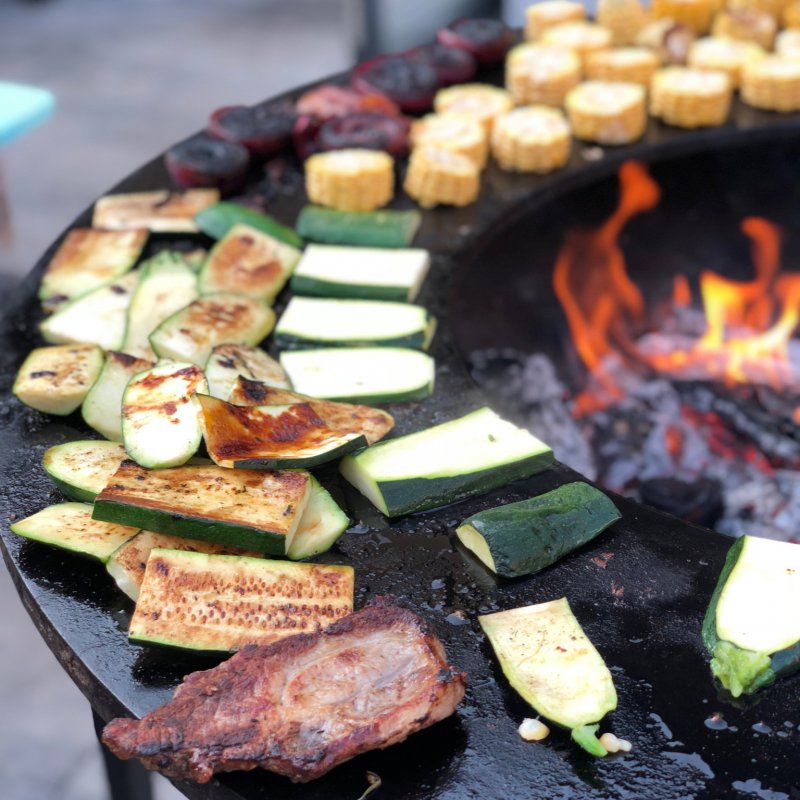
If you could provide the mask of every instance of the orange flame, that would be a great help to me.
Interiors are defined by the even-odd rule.
[[[619,171],[620,199],[616,211],[596,231],[572,233],[560,253],[555,266],[553,281],[554,290],[565,312],[574,344],[585,365],[595,376],[611,399],[621,399],[622,393],[602,367],[602,359],[616,350],[614,339],[626,339],[623,323],[642,320],[645,310],[642,295],[628,276],[624,255],[618,245],[618,237],[629,220],[637,214],[654,208],[660,200],[660,189],[647,172],[644,166],[636,162],[625,162]],[[599,407],[595,397],[584,392],[576,400],[576,414],[587,413]]]
[[[640,163],[628,162],[619,170],[620,200],[617,209],[597,230],[571,234],[559,254],[554,271],[554,290],[565,312],[575,347],[591,376],[596,391],[578,394],[573,410],[576,416],[595,411],[623,398],[623,393],[607,370],[609,355],[632,359],[675,377],[706,377],[731,383],[765,383],[779,389],[791,384],[800,388],[800,378],[793,376],[788,357],[788,344],[800,321],[800,274],[780,274],[781,235],[778,227],[763,218],[751,217],[742,221],[741,230],[750,239],[755,275],[752,281],[734,281],[706,269],[699,278],[699,292],[705,314],[706,329],[703,335],[689,346],[666,353],[643,352],[628,336],[632,325],[643,320],[645,309],[642,295],[629,278],[618,238],[625,224],[636,214],[654,209],[660,198],[660,189]],[[673,282],[673,307],[689,307],[693,298],[687,277],[678,274]]]

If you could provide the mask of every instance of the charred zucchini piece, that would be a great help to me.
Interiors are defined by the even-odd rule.
[[[239,376],[268,385],[287,389],[291,389],[291,384],[284,370],[280,364],[259,348],[228,344],[222,344],[213,349],[205,367],[206,376],[209,386],[209,394],[223,400],[227,400]]]
[[[302,560],[328,551],[349,526],[349,519],[327,491],[312,475],[310,481],[310,497],[302,516],[298,529],[286,554],[292,560]]]
[[[310,244],[306,247],[301,260],[291,277],[291,287],[294,294],[325,297],[412,302],[418,294],[429,268],[430,256],[426,250],[331,246]]]
[[[165,251],[147,261],[141,268],[141,277],[128,309],[125,339],[121,350],[138,358],[155,360],[156,356],[150,345],[148,336],[166,319],[198,298],[196,274],[178,253]]]
[[[492,571],[499,575],[510,578],[535,573],[551,565],[567,554],[587,543],[621,517],[613,502],[602,492],[585,483],[576,482],[561,486],[556,489],[536,497],[482,511],[466,519],[456,531],[461,543],[470,550]]]
[[[122,428],[122,400],[125,389],[133,376],[155,366],[154,362],[114,351],[108,351],[105,356],[105,361],[99,376],[83,401],[81,412],[84,420],[89,426],[113,442],[123,441]]]
[[[553,461],[552,450],[528,432],[502,419],[488,408],[482,408],[463,417],[419,432],[376,444],[361,452],[347,457],[341,463],[340,470],[343,476],[387,516],[393,517],[443,505],[496,488],[512,481],[527,477],[548,467]]]
[[[275,313],[261,301],[243,295],[228,293],[218,293],[202,296],[166,319],[152,333],[149,338],[152,348],[159,357],[205,365],[214,347],[220,344],[227,343],[252,346],[257,344],[267,336],[275,324]]]
[[[295,231],[281,224],[271,217],[255,210],[230,202],[220,202],[202,211],[195,216],[195,221],[202,232],[215,239],[221,239],[236,225],[242,224],[255,229],[291,246],[297,248],[303,247],[303,240]]]
[[[151,551],[156,548],[174,550],[180,550],[218,555],[234,555],[260,557],[258,553],[240,548],[217,544],[211,542],[142,530],[117,549],[106,561],[106,568],[120,589],[135,602],[138,598],[139,590],[143,580],[148,559]]]
[[[238,469],[243,468],[275,469],[318,466],[368,444],[362,428],[356,420],[347,430],[336,429],[326,424],[308,403],[246,407],[236,406],[204,394],[198,394],[196,398],[206,446],[211,459],[219,466]]]
[[[93,517],[97,519],[131,525],[144,529],[284,556],[296,532],[309,498],[310,475],[298,470],[272,471],[222,469],[216,466],[190,466],[159,470],[144,469],[131,461],[125,461],[95,500]]]
[[[310,396],[335,400],[365,403],[403,402],[423,400],[432,394],[435,380],[435,364],[432,358],[421,351],[401,348],[358,347],[354,348],[329,348],[281,353],[281,362],[296,390]]]
[[[275,336],[278,346],[285,348],[297,348],[317,346],[353,346],[370,345],[427,349],[433,337],[436,321],[423,307],[410,304],[364,300],[345,300],[299,297],[292,297],[276,327]]]
[[[394,427],[394,419],[387,412],[364,405],[360,405],[322,400],[240,377],[235,383],[228,402],[240,406],[266,406],[302,403],[307,403],[326,425],[336,430],[362,432],[370,445],[383,438]]]
[[[155,191],[106,195],[95,202],[92,227],[113,230],[148,229],[153,232],[186,233],[197,233],[198,228],[194,220],[196,214],[219,201],[219,190],[205,188],[180,191],[159,190]]]
[[[160,364],[133,377],[124,390],[122,408],[122,426],[123,440],[127,454],[142,466],[153,468],[173,467],[183,464],[198,450],[202,436],[196,408],[191,400],[194,393],[207,391],[207,384],[201,369],[194,364],[178,362]]]
[[[40,332],[47,342],[55,344],[84,343],[97,345],[105,350],[118,349],[122,344],[125,334],[128,307],[139,278],[139,271],[133,271],[108,284],[61,305],[58,310],[40,324]]]
[[[96,520],[92,518],[92,505],[77,502],[69,502],[50,506],[24,519],[10,524],[10,530],[21,536],[103,561],[107,560],[113,552],[137,533],[138,528]]]
[[[84,502],[92,502],[96,496],[107,484],[126,456],[124,447],[116,442],[89,440],[83,440],[56,445],[46,450],[43,459],[43,467],[53,481],[60,490],[73,499]]]
[[[53,346],[33,349],[20,368],[11,391],[25,404],[42,412],[62,416],[70,414],[79,407],[100,373],[103,362],[102,350],[95,345],[85,344]]]
[[[129,632],[131,641],[164,645],[196,650],[233,651],[247,644],[267,644],[298,633],[319,631],[353,611],[354,572],[352,567],[303,564],[237,556],[211,555],[193,552],[156,549],[151,551]]]
[[[601,720],[604,715],[617,707],[617,697],[611,675],[602,658],[585,634],[564,597],[553,601],[480,616],[479,621],[493,648],[503,671],[511,686],[541,715],[574,732],[573,739],[582,747],[594,755],[603,756],[607,753],[594,736],[597,727],[588,728]]]
[[[417,211],[382,210],[373,212],[346,212],[314,206],[307,206],[302,209],[297,222],[297,229],[300,236],[314,241],[334,244],[389,248],[405,248],[411,243],[421,223],[421,214]]]
[[[734,697],[751,693],[774,682],[779,677],[800,670],[800,621],[795,611],[800,605],[800,545],[744,535],[732,545],[708,608],[702,629],[704,644],[712,656],[711,667],[713,673]]]
[[[131,269],[138,260],[148,237],[148,232],[142,229],[123,231],[110,231],[90,229],[73,229],[65,237],[46,269],[39,292],[39,297],[47,305],[56,304],[66,299],[75,298],[119,278]]]
[[[249,226],[240,224],[234,226],[213,248],[199,274],[198,281],[201,293],[233,292],[255,298],[271,304],[285,285],[302,255],[299,250]]]

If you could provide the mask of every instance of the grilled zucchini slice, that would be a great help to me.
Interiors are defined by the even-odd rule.
[[[796,611],[800,602],[800,545],[744,535],[731,546],[705,617],[703,627],[703,641],[712,656],[711,670],[733,697],[751,693],[774,682],[778,677],[796,672],[800,667],[800,625]]]
[[[122,426],[123,440],[127,454],[142,466],[153,468],[173,467],[183,464],[198,450],[202,436],[196,408],[191,399],[195,392],[207,392],[207,384],[201,369],[193,364],[178,362],[160,364],[133,377],[124,391],[122,409]]]
[[[206,376],[209,386],[209,394],[223,400],[227,400],[239,376],[271,386],[290,389],[291,384],[282,366],[259,348],[228,344],[222,344],[213,349],[205,367]]]
[[[45,451],[43,458],[43,467],[53,481],[60,490],[73,499],[84,502],[92,502],[96,496],[107,484],[126,456],[124,447],[116,442],[89,440],[83,440],[56,445]]]
[[[470,550],[494,573],[508,578],[531,574],[540,571],[588,542],[621,517],[613,502],[602,492],[585,483],[573,482],[533,498],[485,510],[466,519],[456,531],[461,543]]]
[[[286,554],[289,559],[294,560],[306,559],[328,551],[349,526],[349,519],[327,491],[312,475],[310,481],[310,496],[296,533]]]
[[[233,292],[264,301],[271,304],[285,285],[301,256],[301,252],[296,248],[282,242],[268,234],[246,225],[238,224],[231,228],[228,232],[212,249],[199,275],[198,281],[201,293]]]
[[[172,535],[142,530],[119,547],[106,561],[106,568],[120,589],[135,602],[138,597],[150,552],[155,549],[183,550],[218,555],[234,555],[260,557],[258,553],[238,548],[195,539],[190,539]]]
[[[242,224],[266,234],[297,249],[303,246],[303,240],[294,230],[283,225],[270,216],[250,208],[235,203],[223,201],[200,212],[194,220],[202,232],[215,239],[222,239],[234,226]]]
[[[12,391],[24,404],[45,413],[65,416],[76,410],[81,404],[100,373],[103,362],[103,355],[99,346],[88,344],[74,344],[53,346],[34,349],[25,360],[17,375]]]
[[[240,406],[266,406],[305,403],[309,405],[325,424],[334,429],[344,431],[358,431],[363,433],[368,444],[373,444],[387,435],[394,425],[393,417],[386,412],[369,406],[321,400],[283,389],[276,388],[256,381],[252,381],[240,376],[235,383],[228,402]]]
[[[73,229],[65,237],[46,269],[39,292],[40,299],[48,306],[52,307],[67,299],[75,298],[119,278],[131,269],[138,260],[148,237],[148,232],[142,229],[123,231],[110,231],[91,229]]]
[[[267,644],[298,633],[319,631],[353,611],[354,572],[352,567],[295,563],[237,556],[211,555],[195,552],[156,549],[151,551],[129,632],[131,641],[165,645],[195,650],[233,651],[247,644]]]
[[[218,466],[237,469],[244,468],[273,469],[300,467],[309,468],[338,458],[346,453],[367,446],[367,440],[357,420],[351,422],[347,430],[338,429],[326,424],[308,403],[246,407],[235,406],[207,395],[197,394],[196,398],[206,446],[210,457]]]
[[[47,507],[31,516],[10,525],[11,531],[21,536],[103,561],[107,560],[113,552],[137,533],[138,528],[92,519],[92,505],[76,502],[68,502]]]
[[[363,300],[344,300],[301,297],[292,297],[276,327],[275,336],[278,346],[285,348],[300,348],[318,345],[335,346],[379,346],[427,349],[435,331],[435,320],[423,307],[409,304]]]
[[[196,214],[219,201],[219,190],[210,188],[198,188],[181,191],[159,190],[155,191],[106,195],[95,202],[92,227],[113,230],[148,229],[153,232],[184,233],[197,233],[198,228],[194,220]]]
[[[135,526],[145,529],[278,555],[285,555],[298,528],[309,497],[310,475],[300,470],[269,471],[224,469],[216,466],[188,466],[170,469],[149,470],[125,460],[95,501],[93,516],[97,519]]]
[[[128,309],[125,339],[121,350],[138,358],[155,360],[156,356],[150,345],[148,337],[165,319],[194,301],[198,295],[196,274],[178,253],[164,251],[146,262],[141,268],[141,277]]]
[[[510,685],[541,715],[573,731],[573,739],[595,756],[606,756],[606,751],[595,737],[596,725],[606,714],[616,708],[617,698],[611,674],[600,655],[586,636],[565,598],[481,616],[479,621],[492,646]]]
[[[288,375],[295,390],[306,395],[333,400],[364,403],[402,402],[423,400],[432,394],[435,380],[435,362],[430,356],[418,350],[364,347],[360,348],[331,348],[285,352],[281,354],[281,363]]]
[[[214,347],[220,344],[227,343],[252,346],[257,344],[267,336],[275,324],[275,313],[261,301],[243,295],[228,293],[204,295],[166,319],[152,333],[149,338],[152,348],[159,357],[191,362],[202,366],[206,364]]]
[[[291,287],[294,294],[327,297],[411,302],[416,298],[430,266],[430,256],[426,250],[331,246],[311,244],[307,246],[300,261],[291,278]]]
[[[122,344],[125,334],[127,310],[139,278],[139,271],[132,271],[113,282],[63,304],[58,310],[40,324],[40,332],[46,341],[53,344],[84,343],[95,344],[106,350],[119,348]]]
[[[308,205],[301,210],[297,223],[297,229],[300,236],[315,241],[335,244],[387,248],[405,248],[411,243],[421,223],[422,216],[418,210],[400,211],[386,209],[372,212],[347,212]]]
[[[491,490],[511,481],[527,477],[548,467],[553,461],[552,450],[527,431],[502,419],[488,408],[484,407],[461,418],[419,432],[376,444],[359,453],[345,457],[340,466],[341,474],[386,515],[392,517],[440,506]]]
[[[114,442],[122,442],[122,402],[124,391],[132,377],[155,366],[154,362],[114,351],[108,351],[100,374],[83,401],[81,411],[84,421],[101,435]]]

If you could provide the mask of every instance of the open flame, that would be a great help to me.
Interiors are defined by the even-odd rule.
[[[665,346],[663,337],[656,342],[653,337],[632,338],[638,326],[640,331],[646,311],[642,294],[628,276],[624,255],[617,242],[626,223],[635,215],[655,208],[660,200],[660,189],[642,164],[627,161],[619,170],[620,200],[616,211],[596,230],[571,233],[560,252],[554,269],[553,288],[566,314],[573,342],[591,377],[592,387],[576,396],[573,412],[577,417],[610,406],[624,397],[624,390],[615,380],[609,365],[617,358],[678,379],[713,379],[731,385],[739,383],[765,384],[779,390],[800,388],[800,379],[789,363],[788,344],[800,321],[800,274],[780,274],[780,230],[766,219],[752,217],[744,219],[740,228],[751,241],[751,253],[756,275],[751,281],[734,281],[707,269],[701,274],[698,288],[707,327],[701,337],[678,337]],[[675,312],[692,305],[692,288],[685,275],[674,279],[672,306]]]

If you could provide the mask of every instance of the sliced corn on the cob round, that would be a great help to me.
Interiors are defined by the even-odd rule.
[[[524,32],[525,39],[532,41],[538,39],[545,30],[556,25],[568,22],[581,21],[585,20],[586,14],[583,3],[566,0],[544,0],[528,7],[526,11],[526,22]]]
[[[610,48],[612,43],[611,32],[597,24],[583,21],[559,24],[544,31],[539,40],[542,45],[567,48],[575,52],[580,58],[582,62],[589,53]]]
[[[650,88],[650,113],[671,125],[684,128],[710,127],[723,124],[727,119],[731,104],[732,92],[729,78],[724,72],[700,70],[675,66],[661,69],[654,74]]]
[[[488,136],[491,132],[494,121],[499,115],[505,113],[513,108],[514,102],[509,92],[503,89],[491,85],[474,83],[475,84],[463,84],[440,90],[436,95],[434,101],[434,110],[438,113],[449,113],[453,112],[467,115],[474,118],[483,125]]]
[[[428,114],[412,124],[410,136],[412,147],[427,147],[451,151],[470,158],[480,170],[485,166],[488,150],[488,138],[484,126],[476,119],[468,115],[458,113]]]
[[[742,71],[747,63],[765,57],[766,53],[759,45],[754,42],[721,37],[705,37],[696,41],[690,49],[688,61],[689,66],[700,69],[706,69],[723,71],[728,75],[733,89],[740,87]]]
[[[558,107],[562,106],[567,92],[580,82],[581,74],[581,63],[579,57],[571,50],[561,47],[551,47],[533,44],[522,44],[515,47],[509,52],[506,62],[506,86],[515,102],[520,105],[541,104]]]
[[[515,109],[499,117],[496,121],[491,140],[492,154],[504,170],[521,172],[546,173],[564,166],[568,160],[571,148],[570,128],[564,115],[560,110],[544,106],[529,106]]]
[[[642,86],[632,83],[588,81],[571,90],[566,99],[566,109],[573,132],[577,138],[605,145],[621,145],[635,141],[643,135],[647,124],[646,93]]]
[[[404,187],[407,194],[414,199],[424,208],[429,208],[439,204],[459,206],[464,206],[474,202],[478,195],[480,186],[480,171],[476,164],[469,158],[449,150],[426,147],[420,147],[413,150],[410,159]]]
[[[592,53],[587,57],[585,70],[586,76],[589,80],[609,81],[618,81],[638,84],[647,87],[653,74],[660,66],[659,56],[651,49],[644,47],[624,47]]]
[[[712,35],[716,37],[726,37],[754,41],[767,51],[772,49],[777,29],[777,24],[775,18],[765,12],[751,10],[741,11],[722,10],[715,16],[712,28]]]
[[[775,45],[775,53],[786,58],[800,59],[800,30],[794,29],[788,29],[780,32],[776,38]]]
[[[705,34],[710,30],[714,14],[719,10],[720,6],[717,0],[652,0],[651,13],[654,18],[669,18],[675,21],[686,25],[698,34]]]
[[[777,20],[781,19],[782,13],[793,0],[727,0],[726,4],[729,9],[737,11],[746,10],[753,10],[768,13]]]
[[[647,19],[647,15],[639,0],[598,0],[596,19],[597,23],[611,32],[613,46],[623,46],[633,43],[637,34],[645,26]]]
[[[763,109],[785,112],[800,110],[800,60],[774,55],[746,65],[743,73],[741,95],[743,101],[752,106]]]
[[[781,22],[784,28],[792,28],[790,29],[800,28],[800,1],[794,0],[785,7],[781,16]]]
[[[383,152],[355,148],[314,154],[306,161],[305,168],[306,191],[310,200],[317,204],[343,211],[370,211],[386,205],[392,198],[394,191],[394,163],[392,157]]]

